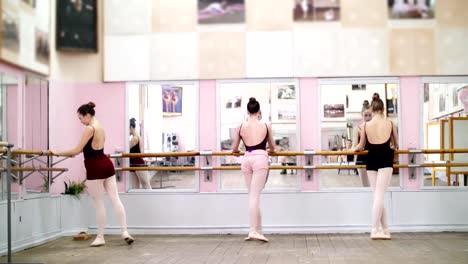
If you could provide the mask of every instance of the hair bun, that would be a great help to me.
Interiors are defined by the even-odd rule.
[[[378,93],[374,93],[372,97],[372,100],[376,100],[380,99],[380,97]]]
[[[94,102],[89,102],[87,105],[92,108],[94,108],[96,106]]]
[[[136,119],[135,118],[131,118],[130,121],[132,122],[136,122]]]
[[[368,100],[364,100],[362,104],[364,107],[368,107],[370,103],[369,102]]]
[[[250,97],[252,98],[249,98],[249,102],[256,102],[256,99],[254,97]]]

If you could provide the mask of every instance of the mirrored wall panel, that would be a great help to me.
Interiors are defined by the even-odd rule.
[[[194,83],[129,83],[127,87],[128,109],[128,118],[127,122],[129,131],[127,152],[138,153],[184,152],[197,151],[198,145],[198,86]],[[184,189],[191,190],[198,189],[198,172],[190,171],[177,171],[139,171],[127,173],[130,189]],[[129,160],[126,164],[131,166],[194,167],[197,161],[196,157],[165,157],[151,158],[146,158]]]
[[[451,80],[444,78],[423,83],[423,91],[424,103],[423,107],[424,149],[464,149],[468,148],[468,118],[466,113],[468,109],[468,79],[464,80]],[[424,179],[424,186],[434,187],[439,186],[467,186],[468,167],[431,167],[423,169]],[[424,163],[468,163],[468,153],[461,153],[459,154],[428,154],[424,155]]]
[[[361,80],[340,80],[335,82],[331,80],[325,80],[320,85],[320,110],[321,150],[335,151],[350,150],[357,145],[360,139],[360,132],[363,128],[365,122],[372,119],[373,114],[369,106],[372,101],[372,95],[377,92],[384,103],[384,116],[398,126],[398,85],[396,81]],[[329,169],[319,171],[319,178],[320,188],[370,187],[368,177],[365,169]],[[365,156],[359,157],[356,155],[330,155],[332,156],[321,156],[321,164],[326,165],[344,165],[365,164]],[[394,169],[390,186],[400,186],[399,169]],[[394,163],[398,163],[398,156],[395,156]]]
[[[0,140],[9,142],[17,147],[18,139],[17,127],[18,123],[17,109],[18,105],[18,80],[16,76],[0,72],[0,116],[1,120],[0,125]],[[0,200],[7,200],[7,180],[4,173],[0,173]],[[17,180],[13,179],[12,184],[12,198],[17,200],[18,196],[19,186]],[[2,163],[2,167],[6,167],[5,159],[2,157],[1,161]]]
[[[248,119],[247,104],[250,97],[254,97],[260,103],[261,121],[272,124],[273,136],[276,146],[276,151],[293,151],[299,149],[298,118],[298,102],[299,102],[297,85],[295,81],[291,80],[268,81],[262,80],[256,81],[246,81],[218,82],[219,132],[219,150],[224,151],[228,151],[232,150],[232,144],[237,129],[242,123]],[[299,179],[297,170],[271,170],[266,185],[266,189],[295,189],[299,188]],[[239,171],[219,171],[221,190],[246,190],[243,174]],[[296,165],[297,161],[296,157],[280,157],[270,157],[271,165]],[[240,165],[240,158],[228,156],[226,157],[221,157],[220,162],[222,166],[236,165]],[[241,141],[241,150],[246,150]]]
[[[48,132],[48,81],[43,77],[28,74],[25,79],[25,90],[24,94],[25,98],[24,113],[24,150],[39,151],[49,149]],[[33,198],[48,193],[50,184],[54,184],[51,178],[51,173],[45,172],[19,172],[24,179],[25,193],[25,198]],[[38,157],[34,159],[32,155],[23,155],[20,157],[31,161],[24,163],[24,167],[47,167],[49,161],[48,157]]]

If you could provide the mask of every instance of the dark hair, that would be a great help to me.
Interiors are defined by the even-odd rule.
[[[379,94],[375,92],[372,98],[371,107],[373,112],[382,111],[383,113],[384,107],[383,101],[380,98]]]
[[[362,104],[362,108],[361,113],[362,113],[370,108],[370,105],[368,100],[364,100]]]
[[[247,109],[250,114],[254,114],[260,111],[260,105],[258,101],[253,97],[251,97],[247,105]]]
[[[136,119],[135,118],[131,118],[130,121],[130,127],[135,129],[136,127]]]
[[[93,115],[94,117],[95,113],[94,107],[96,106],[95,103],[91,102],[89,102],[89,103],[81,105],[78,109],[77,112],[83,116],[87,115],[85,114],[90,114],[92,117]]]

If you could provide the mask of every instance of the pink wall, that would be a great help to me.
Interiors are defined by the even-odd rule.
[[[317,78],[299,78],[300,96],[299,94],[300,102],[300,112],[301,150],[319,150],[319,133],[318,135],[320,125],[319,108],[317,107],[319,104],[318,91],[319,87]],[[317,170],[313,170],[312,180],[307,180],[307,174],[304,170],[301,174],[301,189],[304,191],[318,190],[318,174]],[[318,163],[318,157],[314,157],[314,164]],[[304,156],[303,161],[306,160]],[[306,165],[308,164],[304,163],[302,164]]]
[[[399,145],[400,149],[407,149],[414,148],[419,149],[423,147],[420,145],[421,127],[421,122],[422,116],[420,104],[414,102],[419,102],[421,89],[420,88],[420,83],[421,79],[418,77],[400,77],[400,95],[401,117],[399,130],[402,135],[400,136],[401,140]],[[403,169],[403,189],[415,190],[420,188],[421,181],[420,180],[420,170],[415,170],[415,180],[409,180],[409,169]],[[408,164],[408,155],[400,155],[400,162],[404,164]]]
[[[55,150],[63,150],[73,148],[79,142],[84,126],[79,122],[76,112],[80,105],[92,101],[96,103],[96,117],[101,123],[106,130],[106,134],[105,153],[114,153],[116,149],[124,149],[126,137],[125,134],[125,83],[67,83],[56,81],[50,81],[50,103],[49,108],[50,126],[49,130],[50,136],[50,149]],[[68,179],[73,180],[82,180],[86,179],[85,169],[83,163],[83,157],[82,154],[60,163],[58,167],[64,167],[70,170],[60,176],[51,187],[51,193],[61,193],[64,188],[63,181]],[[121,180],[118,184],[119,191],[125,191],[125,176]]]
[[[216,81],[212,80],[202,80],[199,84],[200,89],[199,114],[199,129],[200,133],[199,138],[199,151],[208,150],[215,151],[217,148],[216,144],[217,144],[216,126],[218,117],[216,114],[216,100],[217,96],[216,91]],[[213,171],[212,177],[212,181],[208,182],[204,182],[204,172],[200,171],[200,192],[216,192],[218,185],[218,179],[216,171]],[[213,164],[214,159],[210,161]],[[200,164],[200,166],[204,166],[204,164]],[[200,160],[205,160],[201,158]]]
[[[18,83],[18,87],[9,87],[8,90],[9,95],[8,96],[7,123],[8,121],[8,140],[15,145],[14,148],[19,148],[23,147],[23,136],[21,132],[23,129],[23,123],[18,121],[18,117],[23,116],[23,104],[20,98],[23,98],[24,78],[24,72],[18,68],[6,64],[0,63],[0,72],[16,77]]]

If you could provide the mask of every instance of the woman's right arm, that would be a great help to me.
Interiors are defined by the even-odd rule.
[[[87,126],[84,131],[80,140],[80,141],[76,147],[72,149],[64,151],[51,151],[53,155],[58,156],[73,156],[77,155],[83,151],[83,149],[91,137],[93,136],[94,128],[90,126]]]
[[[232,148],[232,152],[239,152],[240,136],[239,137],[240,133],[240,125],[239,125],[236,130],[236,133],[234,135]]]
[[[275,144],[273,137],[273,133],[271,124],[269,124],[267,125],[268,133],[268,143],[270,152],[275,152],[276,147]]]

